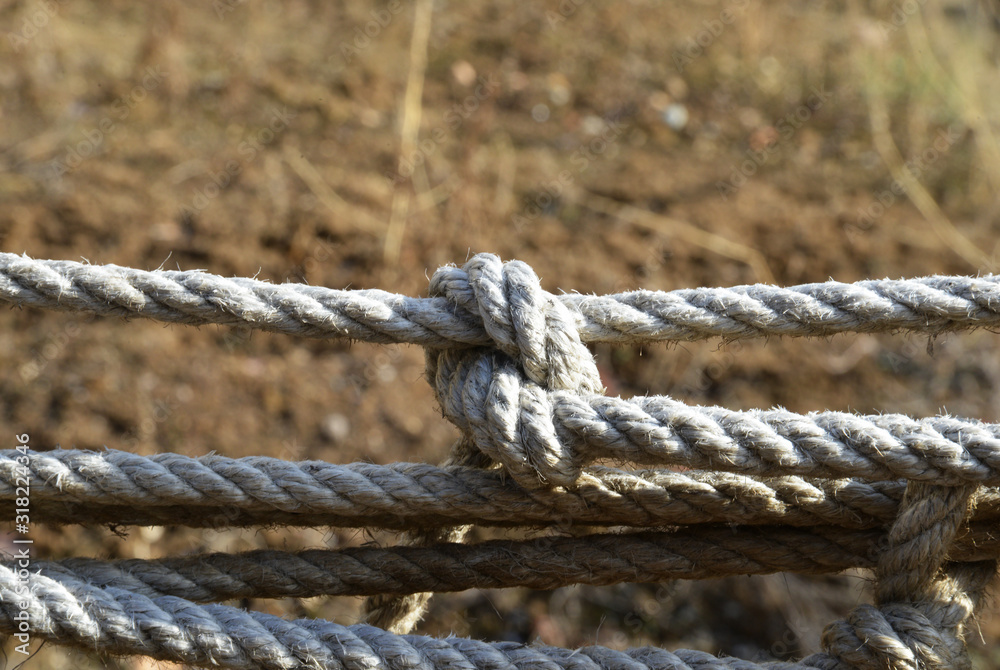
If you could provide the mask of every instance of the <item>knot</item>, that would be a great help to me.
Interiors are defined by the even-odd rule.
[[[574,317],[567,307],[541,288],[539,280],[529,265],[519,261],[503,262],[493,254],[477,254],[462,267],[445,266],[437,270],[430,280],[430,296],[445,297],[482,325],[497,349],[518,362],[530,380],[552,390],[602,392],[602,385],[593,357],[580,339]]]
[[[604,392],[594,358],[580,339],[574,316],[565,305],[541,288],[538,278],[527,264],[517,261],[502,263],[497,256],[479,253],[460,268],[448,265],[437,270],[430,281],[430,296],[445,297],[470,319],[480,322],[496,348],[429,350],[427,372],[446,417],[473,439],[481,451],[502,464],[523,485],[572,485],[581,469],[569,436],[558,435],[552,420],[551,390],[588,394]]]
[[[967,670],[971,665],[965,641],[965,627],[996,571],[997,561],[961,564],[947,563],[947,554],[956,536],[965,525],[976,485],[949,487],[910,481],[876,568],[875,606],[863,605],[854,609],[845,620],[833,623],[823,632],[824,653],[805,659],[806,664],[826,670],[866,669],[877,670]]]
[[[927,616],[918,605],[904,603],[889,603],[879,608],[869,605],[859,605],[844,620],[833,623],[824,630],[822,644],[827,654],[839,664],[815,664],[821,667],[866,670],[957,670],[969,667],[964,641]],[[972,611],[964,611],[963,615],[968,616]]]

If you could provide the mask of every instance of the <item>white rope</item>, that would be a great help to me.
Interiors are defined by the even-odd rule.
[[[524,489],[497,470],[411,463],[338,465],[319,461],[291,462],[265,457],[229,458],[214,454],[193,458],[170,452],[144,456],[112,449],[100,452],[59,449],[47,452],[0,451],[0,498],[13,510],[19,484],[30,486],[33,519],[51,523],[89,522],[127,524],[164,523],[200,526],[291,524],[394,528],[400,530],[458,524],[558,526],[587,525],[655,526],[706,523],[779,524],[806,526],[819,523],[850,528],[876,528],[894,519],[906,483],[899,481],[869,483],[853,479],[809,480],[798,477],[765,478],[717,472],[626,471],[602,467],[588,468],[571,489]],[[983,488],[977,503],[978,520],[1000,516],[1000,490]]]
[[[206,667],[240,670],[383,670],[434,670],[440,668],[471,670],[562,668],[569,670],[773,670],[794,670],[826,666],[795,663],[756,664],[736,659],[721,659],[704,652],[647,648],[619,652],[596,646],[575,650],[507,643],[485,643],[457,637],[438,639],[414,635],[398,636],[364,624],[347,627],[317,619],[290,621],[260,612],[245,611],[221,605],[198,605],[175,596],[149,597],[113,587],[102,589],[65,574],[49,576],[31,573],[22,583],[10,568],[0,565],[0,633],[11,635],[19,632],[17,616],[26,611],[33,636],[107,654],[141,654],[160,659]]]
[[[291,462],[265,457],[229,458],[213,454],[194,458],[168,452],[146,457],[112,449],[100,452],[59,449],[47,452],[29,452],[28,456],[12,450],[0,451],[0,508],[14,508],[18,486],[27,482],[31,492],[33,519],[48,523],[181,524],[188,526],[291,525],[389,528],[399,530],[457,525],[537,526],[614,525],[641,527],[711,523],[808,525],[823,524],[856,529],[880,527],[895,518],[906,483],[901,481],[866,482],[855,479],[806,479],[796,476],[765,478],[719,472],[626,471],[602,467],[588,468],[571,489],[524,489],[499,471],[413,463],[339,465],[318,461]],[[983,487],[977,497],[974,521],[1000,518],[1000,489]]]
[[[840,412],[814,412],[804,416],[781,409],[744,411],[691,406],[661,395],[628,399],[547,390],[524,376],[512,360],[486,351],[478,355],[447,351],[439,356],[434,385],[446,416],[475,439],[477,446],[493,459],[504,464],[522,486],[554,485],[571,486],[586,463],[605,458],[650,465],[673,466],[771,476],[788,475],[833,478],[849,477],[872,481],[902,478],[946,484],[969,482],[993,485],[1000,483],[1000,425],[947,416],[918,419],[896,414],[862,416]]]
[[[376,290],[338,290],[295,284],[275,284],[244,278],[226,278],[200,271],[145,271],[113,265],[89,265],[68,261],[41,260],[0,252],[0,300],[22,305],[122,316],[138,316],[176,323],[241,325],[282,333],[321,338],[347,338],[373,342],[405,342],[434,347],[494,344],[483,321],[504,322],[504,303],[475,302],[466,288],[465,270],[447,267],[438,271],[437,283],[448,297],[416,299]],[[731,339],[774,335],[825,336],[837,333],[906,330],[929,333],[1000,325],[1000,276],[977,277],[936,276],[901,280],[871,280],[849,284],[831,281],[785,288],[765,285],[677,290],[669,292],[638,291],[607,296],[571,294],[552,297],[567,308],[582,341],[623,343],[702,339],[715,336]],[[481,254],[469,262],[500,267],[496,257]],[[505,266],[519,268],[524,265],[513,261]],[[481,312],[488,305],[496,311]]]
[[[490,457],[504,464],[523,486],[572,485],[584,463],[600,458],[762,474],[883,479],[905,478],[946,483],[999,483],[1000,443],[996,426],[943,416],[919,421],[896,415],[862,417],[830,412],[802,416],[783,411],[733,412],[719,408],[693,408],[667,398],[638,398],[627,401],[596,395],[600,384],[594,364],[575,329],[569,306],[541,290],[537,277],[521,262],[501,263],[495,256],[477,255],[462,268],[444,267],[431,278],[432,299],[418,300],[376,292],[348,292],[217,277],[203,273],[142,272],[128,269],[25,259],[8,254],[0,256],[0,294],[30,303],[134,313],[185,321],[233,317],[253,325],[302,334],[324,333],[378,341],[406,339],[427,344],[433,332],[447,341],[473,322],[483,329],[497,349],[445,349],[429,356],[429,372],[446,415]],[[840,324],[845,313],[879,315],[867,321],[869,328],[913,325],[916,313],[925,327],[985,325],[995,304],[996,281],[940,279],[887,284],[880,289],[813,285],[811,293],[793,290],[772,301],[768,319],[753,322],[755,331],[762,332],[779,304],[782,314],[832,315],[829,305],[837,305]],[[603,308],[589,311],[584,324],[602,323],[602,331],[635,332],[636,325]],[[797,320],[823,333],[830,320]],[[472,343],[482,337],[470,326],[459,339]],[[896,298],[891,307],[875,309],[887,296]],[[826,311],[804,309],[821,303]],[[732,319],[731,301],[724,310]]]
[[[395,635],[368,625],[343,626],[316,618],[290,621],[260,612],[245,611],[221,605],[200,605],[172,596],[151,597],[115,587],[100,588],[66,573],[20,575],[0,564],[0,633],[11,635],[21,632],[18,619],[24,612],[30,622],[32,636],[107,654],[137,654],[204,667],[259,670],[339,669],[344,670],[431,670],[442,668],[473,670],[560,668],[571,670],[838,670],[855,667],[877,667],[863,664],[871,654],[883,666],[889,658],[916,658],[916,663],[900,663],[899,668],[931,667],[920,664],[942,650],[921,648],[925,638],[911,639],[920,624],[920,608],[900,603],[886,613],[868,606],[859,606],[847,621],[828,628],[824,641],[829,653],[815,654],[797,663],[771,662],[760,664],[688,650],[670,651],[649,647],[620,652],[601,647],[587,647],[574,650],[509,643],[487,643],[456,637],[439,639],[416,635]],[[961,572],[955,586],[974,591],[985,576],[981,567],[971,567]],[[957,599],[945,611],[958,610],[953,617],[960,618],[963,611],[972,610],[977,594]],[[909,644],[918,645],[919,657],[909,651]]]
[[[1000,485],[1000,425],[944,416],[918,420],[898,415],[859,416],[831,411],[799,415],[783,410],[735,412],[715,407],[690,407],[667,397],[606,398],[586,342],[634,342],[906,330],[928,333],[1000,325],[1000,279],[952,277],[813,284],[785,289],[767,286],[632,293],[603,297],[548,294],[528,265],[479,254],[461,268],[441,267],[431,279],[429,299],[415,299],[378,291],[339,291],[190,272],[145,271],[0,255],[0,299],[19,304],[195,324],[235,324],[305,336],[423,344],[427,348],[428,374],[446,416],[462,430],[463,465],[484,465],[483,454],[504,466],[529,498],[540,484],[551,488],[545,495],[577,496],[586,485],[585,464],[604,459],[759,475],[864,480],[911,480],[889,536],[889,548],[878,555],[879,607],[862,606],[824,634],[826,652],[796,664],[773,664],[759,667],[874,668],[965,668],[968,660],[963,630],[997,568],[994,555],[969,554],[967,565],[946,563],[982,485]],[[648,650],[616,655],[605,650],[583,653],[399,637],[371,627],[344,628],[325,622],[294,622],[161,596],[153,598],[115,588],[97,589],[68,573],[20,576],[0,565],[0,630],[14,631],[13,588],[24,601],[17,604],[41,636],[111,653],[142,653],[159,658],[226,667],[345,667],[358,668],[504,667],[641,668],[649,656],[665,667],[758,667],[748,663]],[[321,483],[293,463],[271,478],[238,466],[221,475],[199,463],[122,460],[121,475],[102,470],[91,480],[64,479],[74,500],[54,496],[42,510],[72,517],[88,497],[106,513],[140,499],[150,509],[178,513],[231,500],[248,519],[265,499],[281,502],[271,512],[298,513]],[[652,555],[612,568],[620,542],[602,548],[598,540],[584,539],[610,580],[656,561]],[[387,622],[415,621],[424,598],[376,601]],[[339,487],[327,488],[325,503],[334,515],[367,514],[356,498],[348,501]],[[436,566],[414,577],[413,589],[435,585]],[[42,465],[72,476],[74,470],[56,459]],[[837,538],[874,532],[834,529]],[[174,464],[188,469],[186,479],[169,470]],[[815,531],[782,529],[798,538]],[[29,582],[29,596],[23,596],[18,579]],[[331,592],[357,587],[336,583]],[[368,575],[387,583],[396,577]],[[406,592],[390,584],[388,593]]]

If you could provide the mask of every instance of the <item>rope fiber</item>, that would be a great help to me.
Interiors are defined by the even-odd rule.
[[[546,590],[579,584],[601,586],[629,582],[654,583],[680,579],[702,579],[792,571],[802,574],[829,574],[857,568],[875,568],[878,546],[886,544],[883,530],[850,530],[821,526],[806,529],[777,526],[738,528],[709,526],[675,531],[585,535],[577,537],[544,537],[527,541],[491,540],[471,545],[456,543],[380,548],[368,547],[292,552],[264,550],[235,554],[220,553],[158,560],[127,559],[115,561],[76,558],[55,562],[34,562],[33,568],[49,576],[64,574],[101,586],[115,586],[152,597],[171,595],[199,602],[218,602],[241,598],[301,598],[325,595],[405,595],[424,592],[450,592],[472,589],[523,587]],[[965,562],[988,560],[1000,551],[1000,541],[991,530],[994,526],[981,524],[950,547],[950,559]]]
[[[435,668],[619,670],[672,669],[966,670],[971,667],[965,633],[997,571],[1000,543],[994,530],[1000,511],[1000,425],[948,416],[915,419],[908,416],[691,407],[666,396],[607,398],[588,342],[634,343],[905,330],[930,334],[1000,325],[1000,277],[935,277],[778,287],[762,285],[594,296],[547,293],[529,266],[483,254],[433,273],[427,298],[219,277],[202,271],[151,271],[44,260],[0,252],[0,300],[19,305],[193,324],[230,324],[301,336],[418,344],[426,349],[427,375],[445,417],[463,432],[443,466],[399,462],[388,466],[164,454],[145,457],[118,451],[0,452],[0,509],[12,519],[27,481],[34,522],[185,525],[200,527],[267,525],[374,527],[409,531],[402,546],[206,555],[152,560],[105,561],[81,558],[35,562],[31,572],[14,561],[0,562],[0,632],[33,636],[106,654],[135,654],[214,668],[319,668],[421,670]],[[691,651],[566,649],[410,635],[433,592],[518,586],[549,589],[566,585],[704,578],[785,571],[820,574],[861,567],[875,570],[875,598],[825,629],[821,652],[795,663],[752,663]],[[290,620],[210,603],[243,598],[312,597],[319,595],[367,595],[367,623],[348,627],[320,620]],[[550,534],[530,539],[463,543],[472,525],[547,529]],[[605,532],[581,535],[585,527],[605,528]]]
[[[493,345],[471,291],[465,287],[467,270],[451,267],[439,269],[437,285],[452,285],[447,297],[417,299],[376,290],[339,290],[296,284],[275,284],[247,278],[225,278],[202,271],[146,271],[112,265],[97,266],[68,261],[41,260],[0,252],[0,300],[16,304],[113,316],[145,317],[173,323],[242,325],[264,330],[308,337],[345,338],[384,343],[409,343],[438,348],[460,345]],[[934,276],[915,279],[865,281],[849,284],[832,281],[784,288],[760,284],[727,288],[684,289],[668,292],[636,291],[607,296],[569,294],[552,297],[568,309],[582,341],[620,343],[687,341],[716,337],[731,339],[771,336],[826,336],[846,332],[888,332],[900,330],[929,333],[1000,325],[1000,276],[977,277]],[[498,258],[481,253],[469,262],[500,267]]]
[[[549,527],[600,526],[650,527],[712,523],[781,524],[792,526],[830,525],[854,529],[879,528],[895,519],[905,488],[905,480],[868,482],[858,479],[810,479],[794,476],[764,478],[721,472],[653,470],[623,470],[597,466],[586,469],[571,489],[523,489],[500,470],[412,463],[338,465],[320,461],[290,462],[268,457],[230,458],[214,454],[193,458],[170,452],[144,456],[118,450],[90,451],[59,449],[47,452],[31,452],[25,471],[17,459],[24,456],[15,450],[0,451],[0,512],[14,513],[17,486],[26,478],[32,494],[32,518],[52,524],[89,523],[123,525],[172,525],[182,518],[188,527],[226,527],[260,525],[368,527],[402,530],[460,525]],[[1000,488],[980,488],[972,519],[982,521],[1000,519]]]

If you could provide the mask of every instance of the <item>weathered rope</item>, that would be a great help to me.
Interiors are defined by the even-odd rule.
[[[761,286],[605,296],[555,296],[545,291],[529,266],[484,255],[434,273],[428,300],[375,291],[341,291],[218,277],[200,272],[145,272],[0,254],[0,301],[194,324],[235,324],[306,336],[420,344],[427,348],[427,372],[444,413],[463,433],[446,467],[423,475],[453,484],[475,467],[491,478],[498,462],[517,484],[496,480],[495,489],[510,496],[500,508],[470,497],[416,530],[410,547],[311,553],[297,557],[262,554],[129,564],[129,570],[103,562],[48,563],[46,575],[23,575],[0,565],[0,630],[14,631],[13,588],[34,630],[47,638],[116,653],[143,653],[159,658],[226,667],[491,667],[642,668],[652,658],[663,667],[811,667],[826,670],[927,670],[969,667],[964,630],[996,571],[998,543],[982,521],[969,526],[973,503],[997,498],[979,487],[1000,484],[1000,426],[946,416],[915,420],[901,415],[859,416],[831,411],[799,415],[781,410],[743,412],[687,406],[668,397],[606,398],[586,342],[634,342],[906,330],[928,333],[1000,325],[1000,279],[947,277],[806,285],[789,289]],[[371,620],[402,633],[417,621],[431,590],[523,584],[549,588],[571,581],[607,583],[786,569],[821,571],[876,564],[876,606],[862,606],[824,634],[824,652],[796,664],[755,665],[683,652],[640,650],[627,655],[596,649],[578,652],[399,637],[370,626],[348,629],[324,622],[290,622],[163,595],[164,590],[200,599],[255,594],[378,593],[366,606]],[[131,518],[161,519],[168,512],[214,508],[241,520],[289,519],[318,507],[318,518],[392,523],[384,485],[366,488],[368,498],[348,495],[342,485],[368,477],[409,477],[406,496],[425,497],[409,472],[340,469],[336,473],[306,464],[133,460],[117,456],[117,471],[96,460],[72,468],[57,460],[32,462],[42,490],[59,490],[36,507],[56,520],[77,518],[91,504],[96,518],[140,502]],[[633,514],[651,524],[719,521],[762,523],[778,514],[782,526],[695,526],[681,531],[458,545],[470,521],[509,524],[512,500],[546,515],[569,509],[573,523],[585,523],[589,495],[596,525]],[[627,491],[614,490],[615,471],[583,466],[604,459],[784,478],[748,480],[742,488],[717,473],[635,475]],[[856,513],[860,527],[790,527],[791,519]],[[813,487],[820,495],[792,504],[776,498],[796,487]],[[739,489],[736,513],[719,500],[720,486]],[[884,499],[843,502],[843,491],[861,496],[862,486]],[[129,584],[137,590],[95,587],[81,579]],[[334,487],[315,476],[321,472],[340,478]],[[755,494],[774,502],[754,510]],[[870,505],[889,506],[876,514],[857,510]],[[29,596],[24,596],[16,578],[29,582]],[[900,501],[898,479],[910,480]],[[638,497],[653,485],[656,500]],[[888,536],[876,528],[893,519]]]
[[[841,413],[820,413],[804,417],[783,411],[739,413],[719,408],[692,408],[668,398],[642,398],[626,401],[604,397],[594,362],[567,314],[567,308],[541,289],[539,280],[524,263],[502,263],[494,256],[478,255],[460,268],[440,268],[431,279],[431,296],[443,296],[483,323],[494,344],[489,348],[429,350],[427,372],[446,417],[493,460],[502,464],[522,486],[572,486],[586,463],[607,458],[636,462],[755,473],[893,479],[900,477],[943,484],[962,484],[966,502],[976,488],[969,483],[992,483],[983,478],[1000,457],[1000,442],[987,425],[942,417],[920,421],[901,416],[858,417]],[[943,625],[959,640],[964,619],[936,619],[923,628],[936,634]],[[387,624],[408,630],[400,621],[415,622],[420,602],[408,611],[402,607]],[[899,644],[909,650],[907,639]]]
[[[781,410],[746,412],[690,407],[666,397],[619,399],[594,394],[600,383],[592,362],[570,320],[569,308],[539,287],[537,277],[522,263],[501,264],[495,256],[479,255],[463,268],[441,268],[432,279],[432,290],[466,320],[479,320],[500,351],[448,349],[429,355],[429,371],[445,413],[493,459],[504,464],[522,485],[570,485],[586,462],[601,458],[761,474],[894,479],[904,478],[945,483],[975,482],[993,485],[1000,481],[1000,426],[949,417],[916,420],[898,415],[867,416],[828,412],[802,416]],[[10,295],[14,286],[29,294],[51,295],[69,305],[135,304],[157,317],[160,305],[212,304],[206,295],[225,305],[226,313],[248,311],[224,300],[241,294],[236,284],[215,285],[211,276],[195,273],[183,290],[171,273],[146,273],[55,262],[36,262],[5,254],[0,294]],[[294,300],[286,297],[266,310],[258,306],[256,318],[263,323],[279,321],[297,308]],[[930,311],[953,318],[955,313],[940,306]],[[139,284],[158,298],[150,298],[125,280]],[[336,326],[352,337],[365,337],[343,326]],[[370,315],[379,311],[369,305],[360,311]],[[961,323],[984,325],[979,317]]]
[[[497,470],[412,463],[339,465],[318,461],[290,462],[268,457],[229,458],[213,454],[196,458],[170,453],[143,456],[117,450],[89,451],[59,449],[47,452],[31,452],[27,464],[33,519],[48,523],[111,523],[119,525],[183,524],[190,527],[277,525],[368,527],[407,530],[456,525],[563,527],[605,525],[644,527],[703,523],[780,524],[794,526],[829,525],[857,529],[880,527],[894,520],[905,489],[905,481],[865,482],[855,479],[760,478],[720,472],[626,471],[602,467],[588,468],[571,489],[524,489]],[[14,508],[22,453],[0,450],[0,515]],[[984,488],[979,491],[973,521],[1000,519],[1000,489]]]
[[[460,272],[446,267],[435,273],[430,282],[430,296],[441,297],[473,314],[482,324],[495,346],[508,360],[517,361],[520,370],[536,387],[583,394],[603,393],[604,389],[596,363],[581,339],[570,310],[542,289],[536,274],[523,263],[501,264],[495,256],[479,255],[469,261]],[[537,483],[538,474],[561,469],[561,462],[573,459],[573,453],[560,451],[552,424],[540,415],[532,417],[539,434],[547,439],[548,448],[534,448],[499,460],[495,451],[485,446],[491,438],[484,424],[502,413],[510,414],[512,408],[492,399],[477,406],[463,405],[483,431],[463,429],[463,438],[455,443],[448,464],[487,466],[483,454],[510,467],[511,461],[521,463],[535,473],[532,483]],[[433,590],[401,597],[374,596],[365,603],[367,621],[393,632],[408,633],[425,611]],[[438,397],[453,391],[438,372],[442,360],[451,360],[448,350],[428,349],[426,353],[427,377],[434,381]],[[457,543],[464,538],[468,527],[456,527],[445,534],[435,531],[419,531],[412,539],[413,544],[426,545],[445,539]],[[471,348],[454,355],[468,365],[480,367],[486,355],[482,348]],[[577,473],[567,473],[566,481],[579,479]],[[524,477],[510,470],[523,484]]]
[[[829,625],[823,635],[824,652],[805,660],[824,668],[890,668],[894,670],[967,670],[971,665],[964,637],[964,627],[977,607],[986,587],[997,573],[996,559],[970,564],[945,564],[953,550],[953,542],[965,522],[975,486],[941,487],[917,482],[909,485],[901,510],[889,534],[887,547],[880,552],[876,571],[875,606],[861,604],[845,620]]]
[[[659,466],[677,466],[771,476],[854,477],[871,481],[902,478],[950,484],[972,482],[993,485],[1000,483],[1000,425],[947,416],[918,419],[896,414],[862,416],[840,412],[816,412],[804,415],[782,410],[734,411],[719,407],[693,407],[665,396],[624,399],[547,390],[524,377],[510,360],[495,354],[485,354],[466,366],[469,354],[447,351],[440,356],[452,365],[437,367],[437,387],[445,413],[454,423],[474,436],[480,449],[505,466],[522,486],[537,486],[540,480],[555,485],[572,485],[584,464],[603,458]]]
[[[200,605],[171,596],[153,598],[112,587],[102,589],[66,575],[28,574],[23,597],[19,593],[19,578],[5,566],[0,566],[0,633],[18,633],[17,615],[26,611],[33,636],[107,654],[138,654],[205,667],[239,670],[299,670],[303,669],[366,670],[434,670],[440,668],[475,670],[558,668],[578,670],[795,670],[817,667],[800,663],[755,663],[687,650],[673,652],[649,647],[620,652],[597,646],[572,650],[505,642],[487,643],[456,637],[439,639],[416,635],[398,636],[368,625],[344,626],[316,619],[290,621],[260,612],[245,611],[222,605]]]
[[[362,620],[393,633],[402,634],[410,632],[416,625],[426,610],[433,593],[429,590],[403,595],[375,595],[365,600]],[[463,541],[471,527],[467,525],[460,525],[442,528],[426,529],[417,529],[404,539],[413,546],[431,546],[441,542],[459,543]],[[492,464],[482,452],[477,449],[468,436],[464,436],[454,443],[444,465],[474,468],[487,468]]]
[[[259,612],[245,611],[221,605],[199,605],[171,596],[153,598],[112,587],[102,589],[64,574],[50,576],[34,573],[27,575],[24,595],[20,595],[18,576],[5,566],[0,566],[0,633],[18,633],[18,613],[26,612],[35,636],[109,654],[142,654],[158,659],[233,670],[295,670],[311,668],[374,670],[381,668],[428,670],[445,667],[484,670],[556,667],[571,670],[723,670],[793,670],[874,667],[845,665],[825,655],[815,655],[798,663],[773,662],[760,664],[688,650],[669,651],[649,647],[620,652],[597,646],[573,650],[508,643],[486,643],[455,637],[440,639],[414,635],[398,636],[368,625],[344,626],[316,619],[290,621]]]
[[[372,342],[402,342],[434,347],[493,344],[469,292],[452,291],[449,298],[416,299],[376,290],[345,291],[295,284],[274,284],[246,278],[226,278],[199,271],[145,271],[112,265],[90,265],[67,261],[41,260],[0,252],[0,300],[24,305],[118,316],[138,316],[176,323],[239,325],[307,337],[356,339]],[[877,332],[903,330],[930,333],[1000,325],[1000,276],[979,277],[936,276],[901,280],[871,280],[848,284],[833,281],[785,288],[765,285],[677,290],[669,292],[637,291],[608,296],[570,295],[552,296],[567,309],[583,342],[615,342],[692,341],[716,336],[731,339],[777,335],[824,336],[845,332]],[[459,285],[464,281],[459,268],[442,268],[439,283]]]
[[[883,530],[850,530],[821,526],[806,529],[755,527],[705,527],[664,532],[594,534],[576,537],[545,537],[523,541],[495,540],[471,544],[450,543],[382,548],[367,547],[291,552],[264,550],[235,554],[220,553],[154,560],[129,559],[114,561],[80,558],[34,562],[31,568],[51,577],[65,575],[103,587],[117,587],[153,598],[168,595],[200,602],[216,602],[240,598],[302,598],[326,595],[401,595],[425,592],[451,592],[469,589],[523,587],[548,590],[576,584],[599,586],[630,582],[663,582],[678,579],[701,579],[792,571],[801,574],[829,574],[855,568],[875,568],[879,549],[886,543]],[[1000,555],[1000,542],[990,526],[980,526],[949,547],[951,559],[966,562],[993,559]]]
[[[781,410],[745,412],[689,406],[668,397],[610,398],[603,396],[594,360],[583,344],[565,306],[541,289],[537,276],[522,262],[501,263],[495,256],[479,254],[461,268],[441,267],[431,279],[431,296],[443,296],[483,322],[495,346],[490,348],[430,350],[426,372],[446,416],[490,458],[502,464],[524,486],[573,484],[585,463],[607,458],[638,463],[761,474],[884,479],[906,478],[943,483],[974,482],[989,483],[993,471],[1000,472],[1000,427],[946,416],[919,421],[900,415],[859,416],[831,411],[804,416]]]

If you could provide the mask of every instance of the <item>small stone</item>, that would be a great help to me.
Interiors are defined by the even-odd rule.
[[[560,72],[551,73],[547,78],[547,86],[549,93],[550,101],[557,106],[562,106],[568,103],[572,96],[571,84],[567,78]]]
[[[607,124],[600,116],[590,114],[584,117],[581,123],[581,131],[588,135],[597,135],[606,129]]]
[[[343,415],[338,413],[334,413],[326,416],[323,420],[320,426],[320,431],[323,437],[332,443],[336,444],[344,442],[350,434],[351,428],[349,419]]]
[[[686,126],[689,120],[689,112],[684,104],[674,103],[667,106],[662,113],[662,118],[665,124],[675,131],[680,131]]]
[[[536,122],[543,123],[549,119],[550,113],[549,107],[545,104],[539,103],[534,106],[531,111],[531,116]]]
[[[452,64],[451,69],[452,75],[459,84],[466,87],[470,86],[475,83],[477,74],[475,68],[468,61],[460,60]]]

